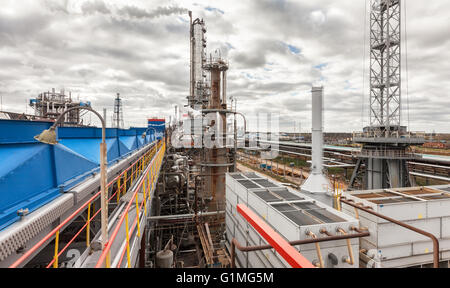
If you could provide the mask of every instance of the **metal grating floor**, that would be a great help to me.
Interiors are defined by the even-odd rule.
[[[237,180],[241,180],[246,178],[240,174],[236,174],[234,175],[230,175],[231,177]]]
[[[341,222],[345,222],[345,220],[331,213],[324,208],[320,208],[322,209],[307,210],[306,212],[310,214],[319,219],[325,223],[332,223]]]
[[[261,188],[253,182],[249,180],[239,180],[237,181],[245,187],[245,188],[250,189],[256,189]]]
[[[270,188],[281,187],[265,179],[256,179],[252,181],[266,188]]]
[[[298,210],[294,207],[288,204],[275,204],[271,206],[273,207],[277,210],[281,212],[293,211],[297,211]]]
[[[302,210],[321,209],[320,208],[320,207],[313,203],[294,203],[296,204],[292,204]]]
[[[278,195],[287,201],[291,201],[304,200],[304,198],[302,198],[290,192],[289,191],[288,189],[284,188],[280,189],[276,189],[278,190],[272,189],[270,190],[271,192],[276,194]]]
[[[306,215],[301,211],[294,211],[292,212],[282,212],[282,214],[283,214],[295,223],[300,226],[311,225],[321,224],[320,222],[314,219],[307,215]]]
[[[253,193],[262,199],[266,202],[268,203],[275,202],[280,202],[282,199],[279,198],[274,195],[267,190],[263,191],[256,191]]]
[[[248,178],[251,179],[262,179],[262,178],[253,172],[248,172],[250,173],[244,173],[243,175]]]

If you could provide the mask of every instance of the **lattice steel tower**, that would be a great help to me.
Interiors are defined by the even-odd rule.
[[[370,126],[364,128],[364,132],[355,134],[353,141],[364,145],[358,156],[358,161],[349,186],[354,188],[358,182],[363,189],[372,189],[406,187],[414,184],[408,173],[407,161],[415,157],[408,149],[411,144],[424,144],[424,138],[414,135],[407,131],[407,126],[401,126],[401,0],[369,0],[371,5],[370,18],[370,113],[369,120]]]
[[[114,107],[113,122],[113,127],[116,128],[124,128],[124,124],[122,106],[122,100],[119,93],[117,93],[117,95],[115,99]]]

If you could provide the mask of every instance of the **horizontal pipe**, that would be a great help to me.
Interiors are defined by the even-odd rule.
[[[172,219],[190,219],[196,216],[196,214],[182,214],[178,215],[170,215],[158,216],[154,216],[148,217],[148,220],[151,221],[159,220]],[[197,214],[198,217],[203,217],[219,215],[225,214],[225,211],[218,211],[214,212],[209,212]]]
[[[288,242],[291,246],[295,246],[309,244],[324,242],[331,241],[343,240],[355,238],[360,238],[370,236],[370,232],[362,232],[364,233],[359,233],[343,235],[337,235],[325,237],[318,238],[314,238],[302,240],[299,240]],[[274,248],[270,245],[250,246],[245,247],[236,245],[237,249],[243,252],[248,252],[266,250]],[[238,244],[237,242],[234,244]]]
[[[291,246],[295,246],[322,242],[342,240],[365,237],[370,236],[370,232],[364,232],[360,233],[343,235],[337,235],[325,237],[318,238],[314,238],[303,240],[299,240],[288,242]],[[231,245],[231,256],[232,268],[235,268],[235,261],[234,263],[235,255],[234,250],[235,248],[243,252],[249,252],[266,250],[274,248],[270,245],[248,246],[241,246],[237,239],[233,238]]]

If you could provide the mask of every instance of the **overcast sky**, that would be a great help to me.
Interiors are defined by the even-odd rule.
[[[302,132],[310,131],[311,122],[311,84],[323,84],[325,88],[325,131],[348,132],[359,130],[367,123],[368,103],[368,63],[364,65],[364,50],[368,61],[368,46],[364,47],[364,36],[369,29],[365,22],[365,0],[241,0],[237,1],[135,0],[124,1],[88,0],[0,0],[0,94],[4,100],[2,110],[33,113],[32,108],[26,106],[28,99],[54,87],[58,90],[62,88],[83,100],[92,102],[93,107],[100,111],[106,107],[111,118],[115,93],[120,92],[124,99],[124,115],[126,125],[145,125],[147,116],[167,117],[173,114],[173,105],[185,105],[189,89],[189,25],[187,11],[192,9],[194,17],[204,18],[207,26],[208,53],[218,48],[229,60],[228,95],[238,98],[238,109],[245,113],[266,112],[281,113],[281,130],[292,132],[295,122],[301,122]],[[450,0],[409,0],[406,8],[409,78],[410,129],[414,131],[450,132],[450,63],[450,35],[449,30]],[[403,124],[407,125],[406,74],[403,68]],[[366,76],[363,82],[364,66]]]

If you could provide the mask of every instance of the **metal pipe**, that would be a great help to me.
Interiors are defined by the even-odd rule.
[[[225,214],[225,211],[216,211],[214,212],[208,212],[196,214],[187,214],[173,215],[153,216],[146,218],[150,221],[158,220],[175,219],[190,219],[196,216],[200,217],[204,217],[218,215]]]
[[[370,236],[370,232],[365,232],[361,233],[342,235],[337,235],[326,237],[308,239],[289,242],[290,245],[295,246],[315,243],[333,241],[365,237]],[[235,268],[235,261],[234,263],[235,255],[235,249],[238,249],[239,251],[246,252],[260,251],[264,250],[273,249],[271,245],[247,246],[241,246],[237,240],[237,239],[233,238],[231,244],[231,258],[232,262],[231,264],[232,268]]]
[[[412,231],[427,237],[431,239],[433,243],[433,267],[435,268],[439,268],[439,242],[437,238],[432,234],[412,226],[405,223],[389,217],[370,210],[364,207],[359,206],[356,204],[354,204],[349,201],[344,199],[346,197],[341,197],[340,201],[346,204],[355,208],[357,208],[365,212],[383,219],[398,225]]]
[[[354,265],[354,258],[352,249],[350,239],[346,239],[347,243],[348,250],[349,256],[350,257],[345,260],[346,264],[347,263],[350,265]],[[336,230],[344,235],[348,235],[347,234],[344,229],[340,228],[339,228]]]
[[[324,268],[324,264],[322,255],[320,247],[320,245],[317,241],[316,243],[314,243],[316,248],[316,252],[319,260],[320,266],[320,268]],[[317,239],[317,237],[313,232],[309,231],[305,233],[307,235],[313,238],[313,239]]]
[[[195,63],[194,54],[194,43],[195,39],[193,30],[192,11],[189,11],[188,13],[190,20],[190,58],[191,56],[190,63],[190,94],[189,105],[193,99],[194,95],[194,89],[195,81],[194,76],[195,78],[194,71],[194,61]]]
[[[324,234],[328,236],[334,236],[324,228],[323,227],[320,231],[321,234]]]

